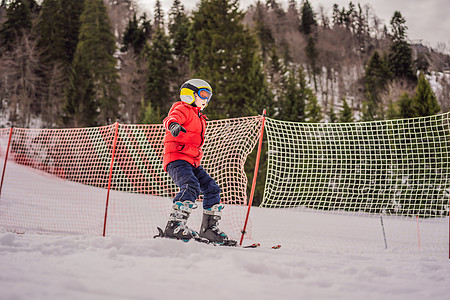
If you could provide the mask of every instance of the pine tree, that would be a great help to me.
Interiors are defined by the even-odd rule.
[[[362,103],[362,116],[361,121],[373,121],[377,119],[377,115],[378,109],[377,104],[373,99],[373,98],[369,91],[367,94],[367,99],[363,100]]]
[[[288,121],[294,121],[301,122],[305,120],[305,103],[308,97],[312,92],[307,86],[305,75],[302,68],[296,69],[292,68],[287,74],[283,84],[282,91],[280,99],[280,114],[277,118]]]
[[[316,123],[321,122],[322,118],[321,108],[319,104],[318,100],[315,94],[314,95],[312,91],[308,95],[306,105],[306,121],[310,123]]]
[[[194,11],[193,21],[188,39],[191,47],[190,64],[195,76],[207,80],[213,86],[213,103],[208,108],[208,115],[211,119],[235,117],[258,114],[267,105],[270,98],[265,84],[265,80],[261,65],[261,59],[257,52],[256,42],[249,32],[242,24],[243,15],[239,10],[239,2],[235,0],[202,0],[197,11]]]
[[[78,43],[81,24],[80,17],[84,9],[84,1],[78,0],[61,0],[61,13],[63,17],[64,23],[63,30],[63,34],[65,45],[65,65],[70,65],[73,61],[76,50]]]
[[[416,111],[414,107],[413,106],[413,99],[411,99],[409,95],[405,92],[400,96],[399,102],[398,100],[399,112],[399,117],[402,118],[409,118],[416,117]]]
[[[354,37],[356,41],[357,45],[357,51],[361,54],[366,53],[369,48],[371,38],[370,35],[370,28],[369,24],[368,15],[365,15],[363,9],[358,2],[358,12],[355,11],[354,22]]]
[[[392,99],[389,99],[388,102],[388,107],[386,113],[387,120],[391,120],[399,118],[399,113],[397,107],[396,102],[392,101]]]
[[[158,0],[155,6],[155,22],[153,26],[155,30],[151,43],[146,53],[146,57],[148,62],[148,78],[143,109],[147,109],[149,105],[154,108],[159,108],[161,112],[167,112],[175,99],[176,99],[170,89],[171,80],[174,73],[173,70],[172,53],[170,47],[169,37],[165,33],[163,21],[164,15]]]
[[[94,88],[96,94],[95,100],[99,105],[100,112],[99,117],[99,124],[106,124],[116,121],[118,114],[118,98],[120,94],[120,87],[117,82],[118,78],[117,67],[117,60],[114,56],[116,50],[114,34],[112,34],[107,13],[106,8],[102,0],[85,0],[84,5],[84,10],[80,18],[81,24],[79,39],[75,54],[75,60],[79,63],[84,62],[89,70],[93,80]],[[89,85],[83,85],[87,88]]]
[[[380,94],[385,88],[390,76],[389,70],[379,54],[378,51],[374,51],[365,68],[365,72],[364,79],[365,83],[366,93],[370,93],[371,97],[367,97],[376,102],[376,104],[380,103]]]
[[[419,76],[418,83],[416,90],[416,94],[413,100],[413,105],[415,109],[416,116],[421,117],[426,116],[430,116],[438,113],[441,109],[438,103],[435,95],[431,88],[431,86],[427,80],[426,81],[425,75],[421,72]]]
[[[311,36],[309,36],[307,45],[305,49],[306,55],[309,61],[310,73],[311,74],[312,74],[314,84],[314,88],[317,93],[317,84],[316,75],[318,75],[320,70],[317,65],[317,61],[318,57],[319,54],[317,49],[316,48],[314,38]]]
[[[342,20],[341,15],[338,4],[334,3],[336,4],[333,4],[332,21],[335,27],[336,26],[342,25]]]
[[[4,48],[3,52],[4,51],[12,51],[12,45],[22,36],[24,32],[29,32],[32,27],[32,6],[37,4],[32,0],[12,0],[7,7],[6,14],[7,20],[2,25],[0,29],[0,47]],[[1,51],[0,54],[1,57]]]
[[[408,42],[406,33],[407,27],[405,24],[406,22],[399,11],[396,11],[393,16],[391,20],[392,40],[394,41],[390,47],[389,62],[390,69],[394,77],[407,79],[412,81],[416,80],[413,69],[412,49]]]
[[[42,64],[48,64],[57,61],[61,62],[65,60],[66,55],[65,48],[65,41],[63,31],[66,20],[62,14],[61,0],[43,0],[42,5],[39,17],[38,17],[35,29],[37,35],[38,47],[42,50],[41,59]]]
[[[143,100],[141,103],[140,115],[139,119],[142,124],[157,124],[161,123],[161,114],[159,106],[155,108],[153,104],[150,102],[146,104]]]
[[[253,18],[255,24],[253,28],[261,50],[263,60],[266,61],[268,56],[270,52],[273,48],[275,40],[269,27],[266,23],[266,18],[264,13],[265,9],[262,4],[258,1],[256,5],[256,10],[255,14]]]
[[[82,55],[76,55],[69,73],[69,84],[66,90],[66,102],[63,111],[62,121],[66,126],[75,127],[81,127],[94,126],[98,125],[97,121],[99,104],[96,98],[94,79],[92,76],[92,71],[89,67],[89,63],[83,59]]]
[[[343,100],[343,104],[341,112],[340,110],[339,121],[341,123],[347,123],[355,121],[353,119],[353,117],[352,110],[348,104],[348,103],[345,97]]]
[[[173,52],[176,57],[181,58],[179,57],[188,58],[187,39],[189,30],[190,22],[184,10],[184,6],[182,4],[180,0],[174,0],[171,9],[169,13],[169,23],[168,27],[169,31],[169,35],[171,39],[173,48]]]
[[[190,25],[190,21],[184,10],[184,6],[182,5],[180,0],[174,0],[169,15],[169,37],[173,51],[174,69],[175,73],[172,82],[175,82],[177,87],[182,82],[189,77],[189,52],[187,39]]]
[[[170,45],[168,37],[165,33],[163,28],[157,28],[152,38],[151,43],[146,52],[146,56],[148,64],[148,79],[146,88],[145,99],[146,99],[144,107],[146,110],[150,102],[153,107],[158,107],[161,112],[167,112],[175,99],[176,99],[170,89],[170,83],[173,75],[172,64],[172,54],[170,50]]]
[[[68,82],[68,75],[76,45],[71,39],[74,38],[78,42],[79,25],[79,20],[76,24],[76,27],[72,29],[73,19],[79,19],[83,5],[83,1],[69,0],[44,0],[34,29],[37,40],[37,44],[40,50],[40,63],[42,67],[42,71],[40,75],[42,79],[42,93],[39,100],[41,108],[43,122],[49,127],[56,126],[58,122],[58,115],[64,104],[64,89]]]
[[[122,53],[128,51],[129,47],[133,48],[135,54],[139,55],[143,49],[151,32],[151,27],[150,22],[147,18],[145,13],[138,20],[135,12],[131,20],[129,20],[126,28],[123,35],[123,46],[121,49]]]
[[[160,0],[156,0],[155,4],[154,19],[154,28],[160,29],[164,28],[164,12],[163,12]]]
[[[302,4],[300,12],[301,16],[300,31],[304,33],[306,35],[310,35],[314,30],[317,25],[317,22],[315,18],[315,14],[308,0],[304,0],[303,4]]]
[[[329,123],[336,123],[338,121],[338,117],[335,112],[334,109],[334,105],[332,102],[329,107],[328,114],[328,119]]]

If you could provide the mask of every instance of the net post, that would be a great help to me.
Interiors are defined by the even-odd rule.
[[[3,168],[1,181],[0,186],[0,197],[2,192],[3,183],[6,167],[9,151],[10,147],[11,139],[13,131],[13,127],[11,127],[10,130],[9,138],[6,152],[5,156],[5,160]]]
[[[382,230],[385,246],[385,250],[386,249],[388,248],[387,243],[385,231],[384,226],[382,215],[380,215],[380,218]]]
[[[253,180],[252,184],[250,197],[248,203],[248,207],[246,216],[239,245],[242,245],[243,239],[246,232],[246,230],[245,232],[247,226],[249,215],[253,200],[256,183],[257,176],[259,165],[260,156],[261,152],[264,129],[266,114],[266,109],[263,110],[262,121],[262,125],[261,130],[258,147],[256,160],[255,165]]]
[[[109,199],[111,184],[113,168],[116,147],[118,134],[119,122],[115,122],[115,132],[113,144],[112,155],[111,163],[110,168],[108,183],[107,196],[105,210],[104,224],[103,231],[103,237],[105,237],[106,229],[107,215],[108,211]]]

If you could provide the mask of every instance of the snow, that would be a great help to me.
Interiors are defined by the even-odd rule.
[[[285,211],[253,208],[254,235],[262,238],[262,247],[254,249],[233,248],[207,245],[193,242],[186,243],[167,239],[82,236],[57,236],[33,234],[18,234],[0,231],[0,264],[2,268],[0,280],[1,299],[171,299],[175,298],[188,299],[412,299],[448,299],[450,280],[450,265],[447,259],[416,255],[406,255],[389,249],[378,253],[333,250],[331,245],[319,248],[301,244],[290,234],[284,234],[265,225],[270,218],[284,219]],[[281,249],[273,250],[266,241],[279,241],[282,245]]]
[[[259,242],[263,246],[255,249],[225,247],[141,236],[127,236],[127,230],[134,231],[133,221],[128,221],[126,228],[112,230],[105,238],[90,229],[94,225],[85,224],[86,235],[71,230],[53,231],[53,235],[38,233],[37,227],[45,232],[55,224],[63,224],[63,210],[53,211],[54,216],[45,211],[50,209],[55,201],[62,202],[61,198],[50,199],[49,195],[44,206],[33,202],[33,221],[21,220],[22,234],[7,232],[12,228],[0,225],[0,300],[19,299],[174,299],[363,299],[447,299],[450,285],[450,263],[447,255],[430,255],[430,248],[448,249],[448,218],[421,220],[383,217],[388,246],[386,250],[378,216],[348,213],[315,213],[307,209],[274,209],[253,207],[251,211],[252,230],[251,239],[244,240],[244,244]],[[53,189],[70,191],[71,196],[83,188],[78,184],[58,179],[50,175],[8,162],[7,175],[0,200],[0,224],[5,224],[5,212],[19,208],[7,197],[13,197],[11,186],[38,199],[44,196],[37,194]],[[24,191],[18,180],[11,180],[12,170],[28,181],[27,186],[36,190]],[[223,215],[231,214],[236,207],[227,206]],[[84,187],[85,192],[95,195],[95,187]],[[421,245],[419,249],[417,229],[420,225]],[[166,220],[167,213],[157,212],[162,220]],[[115,218],[122,220],[123,215],[116,211]],[[129,198],[126,202],[142,205],[142,201],[132,202]],[[280,249],[271,249],[275,244],[282,244]],[[76,220],[68,213],[66,219]],[[197,211],[192,221],[201,215]],[[73,201],[70,197],[63,201]],[[350,224],[352,231],[347,231]]]

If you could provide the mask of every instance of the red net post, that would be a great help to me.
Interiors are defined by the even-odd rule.
[[[117,121],[115,124],[115,130],[113,146],[111,160],[110,170],[108,182],[107,196],[106,199],[105,214],[103,230],[103,236],[105,236],[106,230],[107,216],[108,212],[109,198],[111,186],[111,182],[113,171],[114,161],[116,149],[119,124]]]
[[[248,203],[248,208],[241,237],[240,241],[240,245],[242,245],[243,240],[244,236],[246,233],[247,225],[250,212],[250,208],[251,208],[254,195],[254,191],[256,186],[256,182],[259,165],[260,156],[261,152],[263,136],[264,132],[264,128],[266,113],[266,109],[263,110],[262,120],[262,124],[261,131],[259,139],[257,154],[256,162],[255,163],[255,167],[250,197]]]
[[[3,186],[3,182],[6,168],[8,157],[10,147],[12,132],[13,134],[13,127],[11,127],[10,130],[7,147],[5,155],[5,158],[3,168],[1,181],[0,186],[0,197],[1,195],[1,194]]]

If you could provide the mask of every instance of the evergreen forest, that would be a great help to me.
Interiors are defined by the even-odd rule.
[[[178,101],[179,85],[191,78],[203,78],[213,86],[213,98],[206,112],[210,120],[259,115],[265,107],[270,118],[299,122],[352,122],[419,117],[450,111],[450,57],[444,43],[435,49],[409,39],[407,22],[400,11],[393,11],[391,20],[386,25],[377,17],[370,4],[349,2],[347,6],[314,9],[308,0],[282,2],[275,0],[257,0],[245,10],[240,8],[239,0],[199,0],[193,11],[188,11],[180,0],[174,0],[169,11],[163,11],[160,0],[156,0],[153,12],[145,14],[134,0],[0,0],[0,126],[5,127],[58,128],[100,126],[117,122],[136,124],[161,123],[173,102]],[[255,157],[253,153],[248,162],[248,172],[251,177]],[[262,188],[258,186],[256,198],[260,200]],[[264,158],[259,173],[265,173]]]

